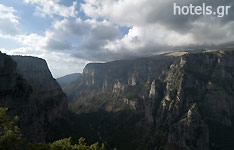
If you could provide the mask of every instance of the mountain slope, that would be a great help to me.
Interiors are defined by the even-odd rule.
[[[0,52],[0,106],[9,108],[9,112],[12,116],[17,115],[20,117],[19,124],[21,126],[24,133],[27,131],[28,134],[34,135],[38,133],[43,129],[39,127],[34,130],[31,130],[31,126],[32,121],[31,120],[32,116],[35,116],[35,112],[31,107],[29,103],[29,96],[30,96],[32,92],[32,88],[22,76],[22,75],[18,74],[16,68],[17,70],[17,63],[12,60],[10,56],[5,55]],[[39,138],[42,137],[40,136],[42,135],[38,134]]]
[[[19,124],[25,137],[34,142],[44,142],[46,135],[48,127],[53,126],[59,119],[66,118],[67,110],[67,100],[65,95],[56,81],[52,76],[49,70],[45,61],[41,59],[33,57],[13,56],[11,57],[4,54],[0,53],[0,88],[0,106],[9,108],[9,113],[12,115],[19,115]]]
[[[31,106],[33,110],[36,110],[36,120],[39,120],[39,123],[36,123],[36,126],[41,125],[44,130],[39,134],[42,134],[42,139],[38,140],[44,142],[48,127],[53,125],[56,124],[56,121],[63,118],[66,118],[67,112],[67,99],[65,95],[59,85],[56,81],[52,76],[45,60],[38,58],[34,57],[22,56],[12,56],[12,58],[17,64],[17,72],[23,76],[30,85],[32,88],[32,93],[29,98],[29,101]]]
[[[133,60],[118,61],[101,64],[88,64],[85,68],[81,77],[70,86],[64,89],[70,100],[69,108],[78,114],[99,114],[102,109],[109,114],[107,118],[105,115],[97,115],[102,121],[96,124],[95,117],[88,121],[99,134],[101,138],[112,145],[121,149],[128,147],[127,149],[183,149],[187,150],[204,149],[233,149],[234,131],[233,121],[234,115],[234,103],[233,99],[234,95],[234,50],[222,50],[218,51],[200,51],[202,52],[168,54]],[[124,146],[120,138],[125,138],[128,133],[128,140]],[[122,125],[121,120],[126,120]],[[135,117],[135,121],[130,120]],[[121,113],[126,115],[118,115]]]
[[[68,85],[72,83],[73,82],[78,79],[78,77],[82,74],[80,73],[73,73],[75,74],[70,74],[56,79],[59,84],[61,87],[62,88],[63,88]]]

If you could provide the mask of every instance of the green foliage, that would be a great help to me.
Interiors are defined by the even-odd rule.
[[[0,149],[3,150],[19,150],[23,149],[24,145],[24,141],[22,138],[22,134],[21,136],[20,130],[18,126],[15,126],[15,124],[18,120],[18,117],[16,116],[13,118],[7,115],[7,108],[0,108]]]
[[[72,142],[71,138],[67,138],[63,139],[56,141],[52,143],[46,144],[38,144],[30,145],[29,148],[31,150],[105,150],[105,147],[103,143],[102,146],[98,146],[100,145],[97,143],[91,145],[87,145],[84,138],[80,138],[78,141],[78,144],[72,144]]]
[[[59,140],[54,142],[50,144],[49,145],[50,149],[53,150],[72,150],[73,148],[73,146],[71,144],[71,138],[64,138],[66,139]]]
[[[77,144],[72,144],[72,142],[71,138],[67,138],[56,141],[48,144],[40,143],[33,144],[29,143],[24,140],[23,139],[19,127],[15,125],[18,120],[18,117],[11,118],[11,117],[7,115],[7,108],[0,108],[0,150],[105,150],[105,147],[103,143],[100,147],[99,143],[96,143],[91,145],[87,145],[84,138],[79,139]]]

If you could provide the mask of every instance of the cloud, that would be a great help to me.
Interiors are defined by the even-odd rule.
[[[16,11],[13,7],[8,7],[4,5],[0,4],[0,33],[2,36],[11,35],[15,35],[19,33],[19,30],[17,26],[19,23],[18,17],[15,15]]]
[[[60,4],[59,3],[60,0],[24,0],[25,4],[26,3],[34,4],[35,6],[35,14],[42,17],[46,17],[47,16],[52,17],[56,15],[59,16],[67,18],[70,17],[76,17],[78,12],[76,10],[77,2],[73,2],[72,6],[68,7],[65,6]]]
[[[179,5],[183,6],[192,4],[202,6],[203,1],[188,1],[178,0],[174,1],[168,0],[160,0],[156,1],[150,0],[137,0],[133,1],[127,0],[85,0],[80,9],[89,17],[98,20],[106,19],[111,23],[119,26],[126,26],[130,28],[127,34],[121,39],[117,38],[107,41],[99,43],[98,39],[102,38],[88,38],[87,45],[85,41],[77,50],[76,56],[96,61],[106,61],[131,57],[138,57],[161,53],[174,50],[179,50],[199,47],[200,48],[217,48],[221,46],[229,46],[234,40],[233,27],[234,29],[234,9],[231,9],[228,16],[221,18],[214,16],[204,16],[206,15],[194,16],[190,15],[186,16],[173,16],[173,3],[175,2]],[[212,1],[206,1],[206,5],[210,5],[214,8],[221,6],[229,6],[234,7],[234,2],[230,1],[224,1],[214,0]],[[103,35],[106,32],[101,31]]]
[[[55,21],[52,26],[49,30],[45,31],[44,35],[33,34],[23,35],[19,35],[13,38],[19,42],[25,45],[33,48],[37,50],[43,49],[45,50],[59,52],[69,53],[73,53],[77,57],[88,60],[94,60],[91,56],[93,57],[93,54],[101,53],[104,49],[104,46],[111,41],[118,39],[120,32],[118,28],[109,22],[105,20],[101,22],[94,20],[86,20],[84,21],[80,19],[76,19],[75,21],[64,19],[65,20]],[[76,43],[72,42],[71,43],[72,39],[77,40],[75,39],[80,39],[80,41]],[[99,61],[100,59],[94,59]]]
[[[159,0],[155,1],[151,0],[137,0],[133,1],[129,0],[86,0],[81,6],[81,8],[87,16],[98,19],[103,18],[120,25],[130,27],[129,33],[120,41],[116,41],[114,46],[109,44],[111,48],[125,46],[125,48],[137,49],[147,44],[155,45],[157,50],[157,45],[165,45],[165,47],[170,46],[184,46],[193,44],[202,45],[212,45],[210,44],[218,45],[224,43],[230,42],[234,40],[233,32],[232,28],[234,28],[234,1],[222,1],[218,0],[208,1],[195,1],[177,0],[173,1],[169,0]],[[191,3],[196,6],[202,6],[203,2],[215,8],[218,6],[231,6],[231,8],[228,16],[221,18],[214,16],[208,16],[202,15],[198,16],[192,15],[182,16],[173,16],[173,3],[176,3],[181,6],[187,6]],[[133,42],[134,40],[138,40],[138,42]],[[122,45],[115,45],[120,44]]]
[[[163,53],[170,51],[197,48],[215,48],[228,46],[233,44],[234,40],[234,2],[229,0],[223,1],[218,0],[206,1],[202,0],[198,1],[178,0],[116,0],[84,0],[81,6],[80,10],[76,10],[77,3],[73,1],[73,5],[69,7],[60,4],[60,0],[25,0],[23,1],[34,5],[36,14],[45,17],[52,17],[51,26],[43,32],[43,34],[34,33],[9,36],[22,44],[28,48],[23,48],[16,50],[46,58],[50,62],[54,69],[57,75],[60,71],[55,69],[55,64],[63,66],[63,70],[70,70],[64,65],[67,64],[74,67],[76,63],[82,62],[82,65],[89,61],[109,61],[119,59],[126,59],[134,57],[140,57]],[[201,6],[205,1],[206,5],[211,5],[215,8],[220,5],[228,5],[232,6],[228,16],[221,18],[214,16],[206,16],[202,15],[198,16],[193,15],[181,16],[173,16],[173,3],[180,5],[189,5],[190,3]],[[12,17],[12,21],[16,24],[19,22],[17,17]],[[128,28],[128,31],[122,32],[122,27]],[[14,15],[14,8],[11,13]],[[60,59],[64,64],[59,63]],[[74,60],[69,62],[67,59]],[[40,51],[43,55],[39,55]],[[80,16],[82,12],[84,15]]]
[[[229,0],[225,1],[215,0],[210,1],[198,0],[200,1],[176,0],[173,1],[169,0],[159,0],[155,1],[151,0],[134,0],[136,1],[126,0],[84,0],[84,2],[81,6],[81,10],[88,16],[92,18],[101,18],[110,19],[110,21],[118,24],[130,26],[138,26],[148,24],[152,24],[159,23],[178,30],[183,28],[183,30],[191,28],[190,24],[200,18],[203,18],[203,15],[194,16],[190,15],[186,16],[173,16],[173,4],[175,3],[181,6],[187,6],[191,4],[195,6],[202,6],[203,2],[208,6],[212,6],[215,8],[218,6],[234,6],[234,2]],[[229,15],[220,19],[223,20],[230,21],[234,19],[234,9],[230,9]]]
[[[36,50],[52,50],[57,51],[64,50],[68,50],[72,48],[70,42],[66,39],[69,37],[64,36],[64,34],[58,31],[51,31],[49,30],[45,32],[44,35],[39,35],[34,33],[28,34],[23,34],[12,37],[9,38],[13,39],[26,46],[31,47]]]
[[[67,41],[63,39],[64,37],[69,38],[79,38],[80,40],[79,42],[74,44],[70,43],[71,47],[72,47],[73,55],[79,58],[80,58],[93,61],[93,60],[102,61],[109,59],[110,58],[102,58],[108,55],[104,55],[104,53],[108,53],[110,52],[103,47],[109,43],[109,42],[114,41],[119,38],[120,34],[120,31],[118,27],[109,22],[105,20],[104,21],[88,20],[90,19],[86,20],[77,19],[76,21],[63,20],[55,22],[53,31],[52,32],[57,35],[56,36],[57,40],[62,41]],[[58,49],[53,49],[56,50],[60,50]]]

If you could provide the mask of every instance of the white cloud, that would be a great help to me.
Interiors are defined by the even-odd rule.
[[[31,33],[33,34],[25,35],[20,35],[13,37],[11,38],[13,38],[17,41],[27,46],[32,47],[33,47],[37,50],[44,45],[44,41],[43,37],[38,35],[39,34]]]
[[[0,32],[1,36],[14,35],[18,33],[19,33],[19,28],[18,30],[17,24],[19,24],[19,21],[17,16],[15,15],[16,11],[13,7],[8,7],[4,5],[0,4]]]
[[[76,10],[77,2],[73,2],[72,6],[68,7],[65,6],[60,4],[59,3],[60,0],[24,0],[25,3],[29,3],[34,4],[36,8],[35,13],[37,15],[38,15],[42,17],[47,17],[45,16],[53,17],[55,15],[61,16],[66,18],[71,17],[76,17],[78,12]]]
[[[163,5],[167,5],[169,2],[166,0],[156,0],[158,1],[150,0],[133,0],[135,1],[129,0],[83,0],[85,1],[85,3],[81,5],[81,8],[87,16],[94,18],[107,18],[114,22],[118,24],[130,26],[140,25],[145,24],[148,17],[149,16],[153,13],[157,16],[157,10]]]
[[[31,47],[36,50],[43,50],[41,49],[48,50],[57,50],[55,51],[64,50],[68,50],[72,48],[69,41],[67,39],[68,37],[63,33],[57,31],[47,30],[49,31],[45,31],[44,35],[39,35],[35,33],[18,35],[13,37],[7,37],[13,39],[26,46]]]
[[[137,53],[150,45],[156,48],[163,45],[172,47],[181,46],[185,44],[187,45],[192,44],[194,44],[194,38],[192,34],[181,34],[177,32],[168,30],[164,27],[159,24],[149,24],[151,25],[139,26],[135,26],[130,29],[128,33],[122,39],[113,41],[114,42],[110,42],[104,47],[113,51],[121,51],[121,49],[129,50],[129,51]],[[157,50],[159,49],[154,49]]]
[[[28,46],[33,47],[36,49],[44,49],[57,51],[62,50],[71,50],[76,47],[81,47],[85,50],[91,49],[95,47],[98,49],[101,45],[102,46],[109,41],[114,40],[118,37],[119,33],[119,32],[118,28],[114,26],[110,23],[106,21],[99,22],[94,20],[87,20],[83,21],[79,19],[74,20],[76,21],[72,21],[65,19],[64,20],[56,21],[53,23],[51,29],[46,30],[44,34],[44,35],[33,34],[23,35],[19,35],[13,38],[23,44]],[[78,39],[76,38],[81,38],[81,41],[75,45],[70,41],[71,38]]]

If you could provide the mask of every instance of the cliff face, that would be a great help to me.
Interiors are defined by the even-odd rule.
[[[153,84],[158,83],[158,81],[162,74],[165,70],[169,69],[169,66],[177,57],[163,56],[158,57],[143,58],[142,59],[134,60],[116,61],[102,64],[89,64],[85,67],[83,71],[83,75],[75,82],[68,86],[63,89],[67,95],[72,102],[71,107],[74,110],[81,112],[85,112],[96,111],[100,109],[105,110],[109,112],[113,111],[116,112],[123,109],[132,109],[134,110],[143,111],[144,107],[137,104],[142,102],[143,100],[146,101],[150,98],[160,97],[162,93],[156,96],[154,92],[155,88],[161,88],[162,85],[156,84],[155,87],[152,87]],[[98,103],[93,103],[94,100]],[[151,90],[151,93],[148,92]]]
[[[234,130],[233,121],[234,112],[233,111],[234,103],[233,99],[234,95],[234,58],[234,51],[217,51],[215,52],[208,52],[201,54],[192,54],[186,55],[170,66],[170,70],[167,72],[165,80],[166,86],[164,98],[162,100],[155,119],[157,128],[169,126],[168,139],[169,143],[172,143],[176,145],[180,145],[186,149],[229,149],[234,147],[232,143]],[[226,132],[228,128],[229,132]]]
[[[65,95],[59,85],[56,81],[52,76],[45,60],[38,58],[32,57],[12,56],[13,60],[17,63],[17,72],[21,74],[27,81],[32,87],[32,94],[30,97],[34,106],[35,104],[37,107],[39,117],[44,124],[49,124],[55,122],[57,118],[58,119],[64,116],[67,112],[67,100]]]
[[[124,61],[118,61],[102,64],[90,64],[86,66],[80,79],[65,89],[65,91],[71,100],[70,104],[70,108],[77,113],[90,112],[94,112],[100,110],[105,110],[111,112],[119,112],[126,110],[137,113],[143,113],[144,115],[136,125],[139,131],[149,132],[140,140],[145,140],[146,146],[150,149],[183,149],[187,150],[196,149],[228,149],[233,148],[234,130],[233,122],[234,114],[234,50],[226,50],[224,51],[207,51],[195,53],[170,54],[141,59]]]
[[[13,56],[11,57],[0,53],[0,90],[1,95],[0,100],[0,106],[9,108],[9,112],[13,115],[18,115],[20,120],[19,124],[25,137],[34,142],[39,141],[44,143],[47,130],[47,128],[56,124],[56,121],[66,116],[67,112],[67,103],[65,93],[64,95],[56,80],[52,76],[49,70],[45,61],[41,59],[32,57]]]
[[[41,131],[41,127],[34,130],[29,129],[31,128],[32,119],[35,117],[35,113],[31,108],[31,107],[29,103],[29,96],[30,96],[32,92],[32,88],[31,87],[23,77],[19,74],[17,72],[16,67],[17,69],[17,65],[11,58],[11,57],[4,54],[0,53],[0,106],[9,108],[9,113],[12,115],[18,115],[20,119],[19,121],[19,125],[21,126],[23,131],[28,131],[29,134],[36,133]]]

